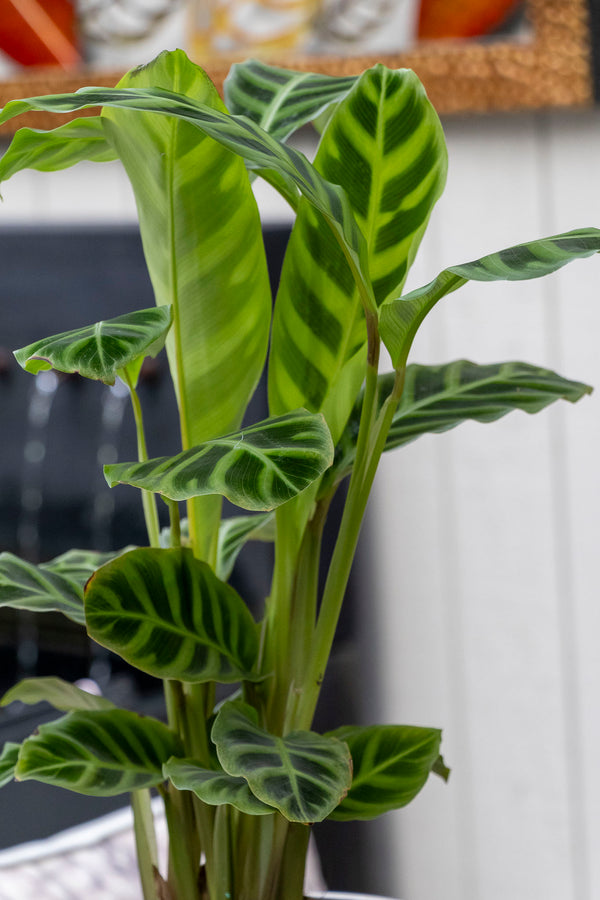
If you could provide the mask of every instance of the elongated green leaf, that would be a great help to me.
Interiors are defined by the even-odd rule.
[[[88,579],[98,567],[118,555],[114,552],[106,553],[99,553],[92,551],[72,550],[44,564],[36,565],[21,559],[8,552],[0,553],[0,607],[4,606],[36,612],[60,612],[77,623],[84,625],[83,588]]]
[[[217,552],[216,570],[218,577],[225,581],[229,578],[239,554],[245,544],[249,541],[273,541],[275,536],[275,518],[272,512],[250,516],[241,516],[224,519],[220,525]]]
[[[71,166],[81,161],[107,162],[117,158],[114,150],[106,140],[100,116],[77,118],[51,131],[45,131],[23,128],[16,133],[4,155],[0,159],[0,181],[5,181],[23,169],[35,169],[41,171],[57,171]]]
[[[495,421],[513,410],[534,414],[560,399],[575,402],[593,390],[590,386],[566,379],[550,370],[519,362],[510,362],[479,365],[463,359],[440,366],[424,366],[415,364],[407,366],[404,391],[386,441],[385,451],[410,442],[425,434],[445,432],[468,420],[484,423]],[[362,404],[362,393],[354,408],[345,431],[336,449],[336,460],[327,477],[330,484],[338,481],[349,473],[353,466]],[[379,378],[379,406],[390,393],[394,384],[395,373],[387,373]]]
[[[251,677],[258,651],[258,630],[250,613],[239,595],[229,586],[218,579],[207,564],[196,559],[189,548],[167,549],[141,548],[121,556],[99,569],[88,582],[85,593],[85,615],[89,633],[98,643],[109,648],[143,671],[156,676],[193,682],[216,681],[228,683]]]
[[[270,510],[284,503],[304,490],[324,472],[333,460],[333,449],[330,436],[322,416],[315,416],[300,410],[278,418],[269,419],[236,433],[219,438],[172,457],[157,458],[143,463],[127,463],[104,466],[105,476],[110,486],[124,483],[161,494],[172,500],[180,501],[204,494],[222,494],[235,504],[249,510]]]
[[[3,746],[0,756],[0,788],[9,783],[14,779],[15,769],[20,748],[19,744],[11,742],[6,742]]]
[[[158,65],[176,55],[163,53],[153,64],[133,71],[128,77],[141,87],[125,87],[123,81],[118,88],[82,88],[74,94],[52,95],[13,101],[6,105],[0,114],[0,124],[24,112],[39,109],[54,112],[69,112],[89,106],[100,106],[159,113],[187,121],[244,159],[253,167],[276,171],[286,182],[291,192],[298,190],[322,213],[338,236],[357,278],[361,280],[364,293],[363,301],[371,308],[375,306],[368,276],[368,265],[364,238],[354,219],[344,191],[322,178],[302,153],[280,143],[249,119],[229,115],[192,98],[174,93],[172,77],[167,91],[162,87],[143,87],[142,78],[150,77],[156,85],[155,71]],[[135,131],[137,126],[132,122],[131,128]],[[123,159],[124,153],[119,150],[119,156]],[[162,244],[166,243],[161,232]]]
[[[442,271],[432,282],[401,297],[388,299],[381,308],[380,323],[380,334],[390,354],[394,367],[398,369],[404,365],[415,335],[421,323],[429,312],[441,298],[458,289],[468,281],[526,280],[540,277],[556,271],[573,260],[590,256],[600,251],[600,229],[586,228],[517,245],[468,263],[450,267]]]
[[[255,388],[265,362],[271,318],[271,296],[259,215],[243,161],[181,119],[116,109],[103,110],[105,129],[127,171],[136,196],[145,255],[158,304],[173,304],[176,319],[167,346],[181,417],[184,450],[239,427],[249,399]],[[185,103],[199,101],[209,117],[225,114],[225,108],[206,74],[179,52],[162,54],[147,66],[131,71],[120,83],[121,92],[155,86],[186,95]],[[191,538],[201,556],[205,555],[220,514],[221,498],[207,497],[193,501]]]
[[[84,622],[82,585],[68,577],[51,571],[48,567],[38,566],[20,559],[9,552],[0,553],[0,607],[4,606],[38,612],[59,611],[70,619],[81,624]]]
[[[74,711],[53,722],[39,726],[38,732],[23,742],[15,772],[16,780],[35,780],[90,796],[111,796],[160,784],[163,780],[162,766],[170,757],[180,755],[182,747],[177,736],[165,725],[155,719],[124,710]]]
[[[68,373],[77,373],[85,377],[112,385],[120,371],[127,369],[133,376],[132,380],[136,382],[143,359],[148,356],[155,356],[162,348],[172,321],[171,307],[164,307],[136,311],[88,326],[39,340],[15,352],[16,359],[25,370],[34,374],[42,370],[51,369]]]
[[[429,728],[390,725],[365,727],[345,726],[328,734],[344,742],[349,746],[353,762],[354,773],[351,787],[347,795],[329,817],[339,821],[372,819],[384,813],[407,805],[423,787],[433,767],[439,759],[441,731]]]
[[[337,102],[349,92],[356,80],[355,76],[333,76],[304,72],[271,66],[259,60],[252,59],[232,66],[224,84],[225,103],[232,114],[247,116],[269,133],[283,142],[295,131],[316,118],[333,103]]]
[[[215,771],[204,768],[194,760],[184,759],[171,759],[164,767],[164,773],[178,789],[192,791],[205,803],[215,806],[229,804],[240,811],[250,815],[263,815],[273,813],[274,809],[254,796],[245,778],[230,775],[223,771]]]
[[[0,706],[6,706],[13,702],[18,701],[27,704],[36,704],[45,701],[60,711],[110,709],[116,707],[111,701],[101,696],[87,692],[76,686],[57,677],[38,677],[24,679],[7,691],[0,700]]]
[[[366,239],[369,271],[375,300],[379,305],[392,290],[400,291],[423,234],[433,206],[441,194],[445,182],[447,157],[441,124],[416,75],[408,70],[392,71],[378,65],[363,74],[337,108],[322,139],[314,165],[327,180],[343,186],[348,195],[352,211]],[[301,405],[314,412],[323,410],[335,442],[344,427],[364,375],[366,359],[366,330],[359,291],[344,255],[322,218],[307,203],[301,203],[286,255],[275,310],[269,377],[270,411],[276,415]]]
[[[347,745],[336,739],[305,731],[292,732],[283,738],[271,735],[257,725],[254,708],[238,701],[231,701],[222,706],[215,721],[211,734],[221,765],[230,775],[245,778],[253,794],[268,805],[276,808],[290,821],[306,823],[320,821],[328,816],[346,794],[351,782],[351,763]]]

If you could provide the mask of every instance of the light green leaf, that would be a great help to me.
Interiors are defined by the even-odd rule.
[[[25,370],[34,374],[42,370],[51,369],[68,373],[77,373],[85,377],[112,385],[122,369],[131,370],[131,379],[135,384],[144,357],[156,356],[163,346],[172,321],[171,307],[164,307],[136,311],[88,326],[39,340],[15,352],[16,359]]]
[[[7,180],[19,171],[30,169],[49,172],[64,169],[82,161],[106,162],[117,158],[114,150],[106,140],[100,116],[77,118],[53,130],[45,131],[23,128],[16,133],[6,151],[0,160],[0,181]]]
[[[0,788],[11,782],[14,778],[15,769],[20,748],[19,744],[11,742],[5,742],[0,753]]]
[[[216,570],[218,577],[225,581],[230,577],[237,558],[243,547],[249,541],[258,541],[273,542],[275,537],[275,517],[273,513],[268,512],[262,514],[227,518],[222,521],[220,526],[218,540]]]
[[[345,795],[351,783],[351,763],[347,746],[336,739],[305,731],[292,732],[283,738],[272,735],[257,725],[255,709],[242,702],[233,701],[223,705],[216,718],[211,734],[221,765],[230,775],[245,778],[253,794],[265,803],[279,810],[289,821],[307,823],[320,821],[327,817]]]
[[[271,66],[259,60],[252,59],[232,66],[224,83],[224,93],[226,106],[232,114],[245,115],[279,140],[284,141],[296,130],[315,119],[325,110],[345,96],[357,80],[355,76],[333,76],[304,72]]]
[[[275,810],[254,796],[245,778],[230,775],[223,771],[216,771],[205,768],[193,760],[185,759],[171,759],[164,767],[164,773],[179,790],[193,791],[199,799],[210,805],[216,806],[227,804],[248,815],[259,815],[272,814]]]
[[[392,71],[378,65],[363,74],[337,108],[321,140],[314,164],[324,178],[345,188],[353,214],[366,240],[368,265],[374,298],[379,305],[392,290],[400,291],[415,255],[433,207],[442,192],[446,178],[447,156],[441,124],[416,75],[408,70]],[[269,376],[269,398],[271,414],[279,414],[301,405],[314,412],[323,410],[335,442],[341,434],[364,376],[366,360],[366,329],[359,289],[342,250],[320,215],[302,201],[286,253],[275,309]]]
[[[161,494],[172,500],[180,501],[204,494],[221,494],[237,505],[250,510],[270,510],[296,496],[318,478],[333,461],[333,449],[331,439],[322,416],[315,416],[300,410],[278,418],[269,419],[238,432],[205,443],[175,456],[159,458],[140,463],[126,463],[104,466],[105,476],[110,487],[121,482]]]
[[[586,228],[517,245],[468,263],[450,267],[442,271],[432,282],[401,297],[387,299],[380,310],[380,334],[390,354],[394,368],[399,369],[404,366],[415,335],[425,317],[441,298],[458,289],[468,281],[526,280],[540,277],[556,271],[573,260],[590,256],[600,251],[600,229]]]
[[[85,615],[90,636],[141,670],[158,677],[194,682],[216,681],[228,683],[251,678],[258,651],[258,630],[251,614],[235,590],[218,579],[207,564],[195,558],[191,550],[184,548],[164,549],[140,548],[117,558],[97,571],[88,582],[85,593]]]
[[[484,423],[495,421],[513,410],[534,414],[560,399],[576,402],[593,389],[582,383],[568,380],[550,370],[519,362],[510,362],[479,365],[463,359],[439,366],[408,365],[406,371],[405,386],[400,403],[394,416],[384,449],[389,450],[408,443],[425,434],[445,432],[468,420]],[[333,484],[349,474],[353,466],[363,397],[362,392],[349,419],[346,429],[337,447],[334,465],[327,475],[328,484]],[[387,373],[379,377],[379,404],[391,393],[396,373]]]
[[[165,725],[155,719],[120,709],[72,712],[55,721],[40,726],[38,731],[23,742],[15,772],[16,780],[35,780],[90,796],[110,796],[158,785],[163,781],[162,765],[172,756],[179,756],[182,748],[178,737]]]
[[[83,604],[83,588],[88,579],[98,567],[116,556],[116,552],[100,553],[92,551],[72,550],[44,564],[36,565],[21,559],[8,552],[0,553],[0,607],[9,607],[37,612],[60,612],[80,625],[85,623]]]
[[[423,787],[432,769],[439,759],[441,732],[437,729],[406,726],[387,725],[366,727],[346,726],[330,732],[329,736],[345,742],[349,747],[353,762],[353,777],[351,787],[347,795],[329,817],[339,821],[372,819],[384,813],[407,805]]]
[[[137,69],[129,76],[139,87],[107,88],[82,88],[74,94],[53,95],[13,101],[6,105],[0,114],[0,125],[25,111],[42,110],[57,112],[69,112],[89,106],[101,106],[157,113],[187,121],[234,153],[244,158],[252,168],[274,170],[287,184],[290,192],[300,191],[327,220],[337,236],[355,276],[362,284],[364,304],[373,309],[375,305],[370,286],[364,238],[353,216],[344,191],[323,179],[302,153],[280,143],[249,119],[229,115],[194,98],[173,92],[175,85],[171,77],[168,91],[161,87],[144,87],[142,77],[148,76],[154,84],[156,67],[176,56],[176,54],[163,54],[148,66]],[[165,245],[164,234],[161,230],[160,240]],[[131,130],[137,130],[136,122],[131,123]],[[124,155],[120,149],[119,154],[122,160]],[[155,193],[148,188],[149,196]]]
[[[6,706],[13,702],[18,701],[29,705],[45,702],[62,711],[106,709],[116,708],[114,704],[109,700],[103,697],[83,690],[75,685],[56,677],[38,677],[24,679],[7,691],[0,700],[0,706]]]

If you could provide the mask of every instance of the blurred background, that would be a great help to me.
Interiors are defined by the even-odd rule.
[[[446,435],[426,437],[384,458],[372,498],[330,688],[333,709],[342,718],[439,726],[444,729],[444,755],[453,772],[448,786],[433,778],[412,806],[357,830],[327,830],[320,835],[326,870],[335,889],[366,890],[408,900],[592,900],[600,895],[600,784],[595,752],[600,740],[599,572],[600,412],[596,393],[573,407],[563,403],[532,418],[517,412],[492,425],[467,424]],[[82,164],[61,174],[22,173],[2,186],[0,217],[0,426],[5,437],[0,472],[0,548],[43,561],[75,545],[105,549],[133,541],[140,521],[136,492],[104,489],[100,463],[131,456],[134,439],[126,400],[119,391],[47,374],[35,380],[16,368],[9,351],[43,335],[153,302],[137,234],[134,200],[122,169],[113,164]],[[536,38],[525,3],[491,3],[476,29],[458,20],[458,3],[429,3],[244,3],[200,4],[82,3],[74,8],[64,1],[51,16],[59,31],[22,26],[24,3],[0,3],[1,74],[13,80],[30,65],[127,67],[182,43],[202,59],[288,47],[317,54],[389,52],[439,39],[525,45]],[[600,114],[590,105],[443,117],[450,157],[448,182],[411,275],[409,288],[428,282],[443,268],[519,242],[600,222]],[[429,317],[411,354],[414,362],[524,360],[557,370],[565,376],[600,386],[598,259],[577,262],[547,279],[516,284],[469,285],[444,300]],[[0,678],[3,688],[27,673],[91,676],[118,695],[152,705],[154,698],[111,658],[92,652],[66,623],[4,612],[0,620]],[[172,395],[162,358],[145,371],[141,388],[152,454],[171,453],[176,436],[163,416]],[[256,187],[275,279],[292,218],[281,200],[260,182]],[[269,561],[252,546],[236,574],[247,592],[264,595]],[[29,784],[0,793],[6,826],[0,842],[24,840],[15,818]],[[8,740],[31,724],[25,711],[1,711],[0,734]],[[17,49],[16,34],[30,29],[22,47],[35,47],[34,33],[55,59]],[[487,92],[503,91],[511,76],[491,66]],[[584,3],[548,4],[577,16],[579,29]],[[315,142],[307,130],[297,140],[309,155]],[[53,817],[65,795],[50,792]],[[31,3],[30,10],[49,12],[52,5]]]

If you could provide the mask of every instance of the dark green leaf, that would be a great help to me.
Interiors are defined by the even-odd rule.
[[[132,312],[124,315],[37,341],[15,352],[16,359],[25,370],[34,374],[44,369],[55,369],[62,372],[79,374],[87,378],[113,385],[120,370],[132,368],[132,381],[136,382],[143,359],[147,356],[155,356],[162,348],[172,321],[171,307],[161,307]]]
[[[284,503],[305,489],[318,478],[332,462],[333,452],[331,438],[322,416],[300,410],[281,417],[269,419],[235,433],[208,442],[172,457],[159,458],[140,463],[125,463],[105,466],[105,476],[110,486],[123,483],[161,494],[172,500],[179,501],[206,494],[221,494],[238,506],[252,510],[270,510]]]
[[[180,755],[181,747],[178,737],[165,725],[155,719],[120,709],[72,712],[53,722],[39,726],[38,732],[24,741],[21,748],[15,774],[16,780],[35,780],[83,794],[95,796],[110,796],[158,785],[164,780],[162,768],[170,757]]]
[[[41,131],[23,127],[15,134],[10,145],[0,160],[0,181],[5,181],[18,172],[27,168],[43,171],[55,171],[69,167],[81,161],[106,162],[117,158],[114,150],[106,140],[100,116],[77,118],[51,131]]]
[[[225,103],[232,114],[245,115],[279,140],[285,141],[292,133],[313,120],[332,104],[337,102],[349,92],[356,80],[356,76],[332,76],[274,67],[258,60],[252,59],[232,66],[224,84]]]
[[[328,735],[348,744],[352,758],[354,771],[351,788],[347,795],[329,817],[339,821],[372,819],[384,813],[407,805],[423,787],[438,758],[442,732],[436,729],[407,726],[386,725],[365,727],[348,726],[337,729]]]
[[[414,336],[425,317],[441,298],[458,289],[468,281],[526,280],[540,277],[555,271],[573,260],[590,256],[600,251],[600,229],[586,228],[514,246],[471,262],[445,269],[432,282],[401,297],[388,299],[381,308],[380,321],[380,334],[391,356],[394,367],[398,370],[405,364]]]
[[[15,769],[20,748],[19,744],[11,742],[6,742],[3,746],[0,756],[0,788],[9,783],[14,779]]]
[[[192,791],[204,802],[210,805],[217,805],[229,804],[243,813],[251,815],[263,815],[273,813],[274,809],[254,796],[244,778],[230,775],[223,771],[214,771],[203,767],[191,759],[171,759],[164,767],[164,775],[170,779],[177,789]]]
[[[420,242],[433,207],[442,192],[446,177],[447,157],[441,124],[416,75],[408,70],[392,71],[377,65],[363,74],[338,106],[319,145],[314,167],[330,182],[340,185],[347,192],[352,212],[366,240],[369,274],[376,303],[381,303],[392,290],[400,291]],[[323,218],[305,202],[299,206],[297,219],[288,245],[275,308],[269,375],[270,412],[277,415],[299,406],[324,413],[335,442],[340,437],[364,376],[366,360],[366,328],[359,289],[343,252]]]
[[[109,709],[114,708],[114,704],[109,700],[101,696],[87,692],[76,686],[57,677],[37,677],[24,679],[7,691],[0,701],[0,706],[6,706],[15,701],[19,701],[26,704],[34,704],[45,702],[62,711]]]
[[[289,821],[307,823],[319,821],[327,817],[345,795],[351,783],[351,764],[347,746],[336,739],[305,731],[292,732],[283,738],[272,735],[257,725],[255,711],[245,703],[234,701],[222,705],[213,726],[212,735],[221,765],[230,775],[245,778],[253,794],[265,803],[279,810]]]
[[[446,432],[468,419],[484,423],[495,421],[515,409],[534,414],[560,399],[575,402],[593,389],[582,383],[568,380],[550,370],[519,362],[512,362],[478,365],[466,360],[459,360],[440,366],[409,365],[406,370],[405,387],[386,442],[385,451],[409,443],[424,434]],[[349,473],[353,465],[362,405],[361,393],[337,448],[334,466],[327,478],[332,483],[340,480]],[[396,373],[387,373],[379,378],[379,405],[391,392]]]
[[[221,523],[219,531],[216,568],[217,575],[224,581],[228,580],[238,556],[244,545],[249,541],[263,541],[270,542],[274,540],[275,530],[275,517],[273,513],[269,512],[251,516],[241,516],[224,519]]]
[[[85,594],[85,614],[89,633],[97,642],[115,652],[141,670],[156,676],[193,682],[216,681],[228,683],[251,677],[258,651],[258,634],[256,625],[243,601],[233,589],[218,579],[207,564],[195,558],[191,550],[183,548],[165,549],[141,548],[120,556],[97,571],[88,582]]]

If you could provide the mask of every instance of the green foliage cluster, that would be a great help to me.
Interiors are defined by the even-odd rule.
[[[129,387],[138,434],[139,459],[104,467],[108,485],[129,484],[141,490],[150,545],[108,555],[74,550],[38,567],[5,553],[0,558],[0,604],[39,612],[57,610],[86,628],[93,639],[164,683],[168,724],[138,715],[54,678],[27,679],[10,690],[1,703],[46,701],[65,713],[19,745],[6,744],[0,757],[0,782],[33,779],[95,796],[131,792],[144,900],[300,900],[310,825],[328,818],[366,820],[410,802],[433,772],[446,778],[438,729],[412,726],[347,726],[322,736],[311,729],[369,493],[382,452],[471,420],[488,423],[517,408],[532,414],[560,398],[574,402],[591,390],[545,369],[519,362],[480,365],[464,360],[434,367],[406,363],[418,327],[437,302],[467,282],[536,278],[600,250],[600,231],[590,228],[539,240],[443,270],[430,284],[405,295],[403,285],[444,184],[447,162],[442,126],[414,72],[377,66],[351,79],[300,73],[251,62],[234,66],[225,86],[226,108],[205,73],[177,50],[127,74],[115,89],[85,88],[76,93],[13,101],[0,113],[0,123],[29,110],[64,112],[100,105],[100,115],[76,119],[47,132],[20,129],[0,163],[0,181],[28,167],[50,172],[84,161],[122,160],[135,192],[143,243],[157,306],[33,342],[15,353],[20,364],[33,374],[47,367]],[[181,452],[171,458],[149,458],[136,386],[142,361],[166,345],[181,422]],[[259,175],[283,194],[297,214],[273,309],[260,225],[250,182]],[[227,580],[243,545],[252,539],[275,543],[273,582],[259,622]],[[318,589],[322,534],[332,499],[343,480],[349,484],[324,589]],[[149,795],[153,787],[163,796],[170,835],[169,870],[159,873]],[[269,419],[241,428],[242,419],[265,365],[268,348]],[[311,121],[322,134],[313,165],[284,140]],[[171,526],[161,536],[156,506],[159,497],[169,505]],[[221,522],[222,496],[248,512]],[[379,373],[380,345],[388,349],[394,371]],[[215,685],[229,685],[228,700],[215,704]],[[186,529],[178,516],[183,501],[188,505]]]

